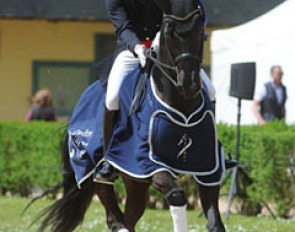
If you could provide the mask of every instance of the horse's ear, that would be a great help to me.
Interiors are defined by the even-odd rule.
[[[171,12],[171,0],[155,0],[156,3],[162,11],[163,13],[170,14]]]

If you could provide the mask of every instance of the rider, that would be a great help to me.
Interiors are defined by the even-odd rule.
[[[106,97],[103,125],[103,149],[105,152],[111,137],[114,124],[116,121],[116,116],[119,109],[119,93],[120,87],[125,77],[140,64],[143,69],[146,63],[146,49],[151,47],[152,42],[160,28],[162,17],[162,12],[154,0],[106,0],[106,4],[109,15],[115,28],[118,39],[117,40],[117,55],[115,59],[109,75]],[[102,178],[112,176],[113,168],[108,162],[103,162],[101,166],[99,166],[94,179],[98,181],[104,179]]]
[[[157,47],[159,35],[155,38],[160,28],[162,17],[162,13],[155,1],[156,0],[106,0],[107,9],[116,31],[117,37],[117,55],[115,59],[109,75],[104,113],[103,128],[103,151],[105,152],[111,137],[114,125],[116,121],[119,108],[119,93],[120,87],[125,77],[140,64],[143,69],[146,63],[146,50],[152,45],[153,39]],[[97,169],[94,175],[94,180],[98,182],[112,183],[115,177],[113,173],[113,167],[105,160]],[[206,86],[210,99],[213,103],[215,100],[215,89],[203,69],[200,70],[201,77]]]

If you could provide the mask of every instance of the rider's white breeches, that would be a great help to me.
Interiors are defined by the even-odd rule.
[[[111,71],[109,75],[107,90],[106,97],[106,106],[108,110],[118,110],[119,108],[119,91],[122,83],[125,77],[133,70],[139,65],[139,59],[135,57],[133,53],[128,50],[124,50],[117,56],[112,67]]]
[[[124,50],[117,56],[112,67],[111,71],[109,75],[107,91],[106,96],[106,105],[107,109],[112,110],[118,110],[119,108],[119,91],[122,83],[125,77],[135,68],[139,65],[139,59],[135,57],[133,53],[128,50]],[[156,50],[154,51],[158,52],[159,43],[159,39],[160,33],[158,32],[154,40],[153,39],[152,47]]]

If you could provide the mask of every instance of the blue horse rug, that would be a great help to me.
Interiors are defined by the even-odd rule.
[[[175,178],[182,174],[188,174],[193,175],[194,179],[201,184],[211,186],[219,184],[224,170],[224,159],[217,138],[217,133],[209,99],[204,89],[201,93],[202,104],[188,117],[165,103],[156,94],[153,77],[150,77],[146,83],[146,93],[143,101],[138,111],[133,113],[129,114],[132,97],[132,91],[136,78],[143,78],[139,68],[125,78],[120,91],[120,113],[108,148],[104,157],[117,169],[133,177],[140,178],[147,178],[160,171],[166,171],[172,174]],[[76,106],[68,128],[69,139],[68,143],[70,154],[70,161],[75,174],[78,187],[88,178],[92,175],[95,169],[103,159],[102,146],[102,123],[105,98],[105,92],[100,81],[97,81],[85,90]]]

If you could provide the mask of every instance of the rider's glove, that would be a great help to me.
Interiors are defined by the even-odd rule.
[[[145,67],[146,63],[146,51],[147,49],[145,45],[141,44],[137,44],[136,46],[135,44],[134,52],[137,56],[139,60],[141,67]]]

